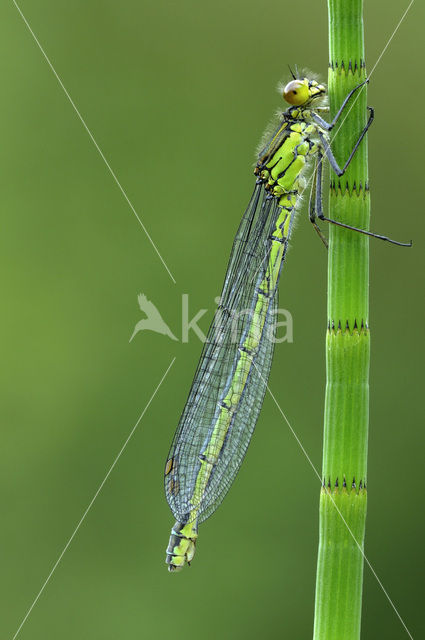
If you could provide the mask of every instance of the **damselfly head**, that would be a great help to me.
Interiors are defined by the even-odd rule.
[[[326,93],[326,87],[315,80],[310,80],[307,78],[302,78],[298,79],[295,79],[289,82],[284,88],[282,94],[285,101],[292,105],[297,106],[305,105],[313,99],[324,96]]]

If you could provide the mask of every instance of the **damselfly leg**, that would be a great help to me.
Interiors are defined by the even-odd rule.
[[[322,150],[318,151],[316,161],[313,177],[313,184],[310,195],[309,208],[309,217],[312,224],[325,246],[328,247],[328,242],[317,223],[316,218],[329,223],[372,237],[400,246],[404,246],[408,247],[412,246],[412,242],[405,243],[394,240],[386,236],[363,229],[326,217],[323,212],[322,187],[322,172],[323,154],[325,154],[329,162],[331,168],[339,178],[343,176],[351,162],[365,135],[372,123],[374,118],[374,111],[372,107],[368,107],[369,113],[368,121],[358,138],[347,160],[341,169],[334,155],[330,145],[321,131],[318,131],[318,136],[320,140]],[[348,94],[331,123],[327,123],[321,117],[316,114],[312,113],[312,119],[323,129],[330,131],[335,125],[342,114],[345,107],[354,93],[366,83],[367,81],[358,85]]]

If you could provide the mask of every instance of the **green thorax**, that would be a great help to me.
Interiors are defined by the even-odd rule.
[[[282,124],[261,153],[256,166],[255,174],[266,183],[266,189],[273,195],[279,198],[279,205],[287,208],[294,205],[300,188],[299,179],[302,173],[309,154],[317,152],[317,145],[312,138],[316,132],[317,126],[309,121],[310,111],[297,108],[291,108],[283,114]]]

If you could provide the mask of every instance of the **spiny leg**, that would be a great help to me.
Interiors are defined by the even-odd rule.
[[[316,113],[312,112],[311,116],[313,120],[317,124],[326,131],[331,131],[337,122],[349,101],[355,92],[370,81],[368,79],[363,82],[357,85],[348,93],[343,102],[337,113],[333,119],[330,123],[327,122],[323,119]]]
[[[309,219],[318,235],[327,249],[328,249],[328,242],[321,230],[316,221],[316,212],[318,204],[318,198],[321,203],[322,166],[323,157],[322,154],[318,153],[312,179],[312,187],[310,191],[309,204]]]
[[[378,234],[343,223],[326,217],[322,214],[321,216],[318,212],[317,216],[319,219],[346,229],[358,232],[365,235],[385,241],[398,246],[408,247],[412,247],[412,241],[407,242],[409,243],[400,242],[383,235]]]
[[[319,137],[322,144],[323,149],[330,164],[335,173],[340,177],[344,174],[352,160],[356,152],[366,133],[373,121],[374,117],[374,111],[372,107],[367,107],[370,113],[368,121],[358,138],[349,156],[342,169],[340,168],[338,163],[334,155],[328,142],[325,138],[322,133],[319,132]]]
[[[314,207],[312,207],[313,200],[311,192],[310,199],[310,219],[315,229],[327,247],[327,242],[320,229],[315,221],[317,216],[320,220],[372,237],[400,246],[412,247],[412,241],[405,243],[393,240],[386,236],[378,234],[362,229],[326,217],[323,212],[322,187],[322,169],[323,155],[319,150],[317,157],[317,161],[314,174],[315,182],[312,192],[314,191]],[[351,159],[353,154],[349,155]]]

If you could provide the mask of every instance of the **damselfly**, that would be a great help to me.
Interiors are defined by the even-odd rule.
[[[199,524],[213,513],[224,498],[242,463],[262,405],[271,366],[274,341],[274,326],[278,295],[277,285],[289,242],[306,164],[311,157],[315,157],[314,183],[310,199],[310,220],[326,245],[325,239],[316,222],[316,218],[374,236],[371,232],[325,218],[322,206],[322,162],[325,155],[333,171],[340,177],[344,174],[372,121],[374,114],[370,107],[368,120],[342,169],[337,163],[328,140],[328,134],[340,118],[351,98],[366,82],[361,83],[347,95],[332,122],[328,123],[318,113],[325,111],[326,87],[315,80],[304,77],[296,79],[295,75],[283,90],[283,98],[291,105],[280,117],[279,124],[259,154],[255,170],[256,180],[253,193],[235,238],[219,304],[207,337],[188,398],[173,440],[165,468],[165,489],[168,502],[176,521],[171,533],[166,559],[170,571],[179,570],[193,559]],[[399,244],[383,236],[377,237]]]

